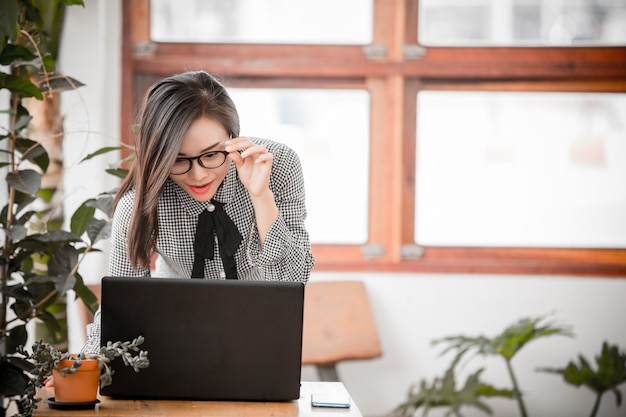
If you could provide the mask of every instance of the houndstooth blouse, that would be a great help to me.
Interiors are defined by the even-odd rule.
[[[304,182],[300,160],[295,152],[283,144],[258,138],[249,138],[252,142],[266,145],[268,151],[274,155],[269,184],[279,211],[279,216],[269,230],[262,249],[257,231],[253,207],[248,192],[238,178],[235,166],[232,162],[227,175],[212,200],[225,203],[224,207],[244,238],[235,255],[238,279],[261,280],[307,281],[314,264],[308,234],[304,225],[306,215]],[[134,189],[121,198],[116,208],[112,226],[111,247],[108,275],[122,277],[127,276],[190,277],[194,260],[193,244],[198,216],[210,203],[196,201],[172,181],[167,180],[158,207],[159,232],[156,244],[157,259],[154,272],[141,268],[134,271],[128,258],[127,249],[128,232],[134,199]],[[92,323],[87,326],[87,342],[81,351],[97,353],[100,349],[100,311],[98,310]],[[205,279],[226,279],[217,243],[213,260],[205,260]]]

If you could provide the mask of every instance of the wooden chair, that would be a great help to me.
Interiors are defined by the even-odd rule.
[[[326,281],[307,283],[305,289],[302,365],[315,365],[321,381],[339,381],[336,366],[338,362],[348,360],[371,359],[380,357],[382,353],[373,316],[371,312],[368,298],[364,284],[358,281]]]

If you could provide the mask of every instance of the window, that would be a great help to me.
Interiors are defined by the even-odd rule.
[[[550,92],[422,91],[418,95],[418,146],[416,169],[416,242],[424,246],[457,246],[611,248],[626,248],[626,205],[626,125],[621,115],[626,115],[626,94],[608,93]],[[468,135],[467,131],[477,131],[480,135]]]
[[[305,171],[310,228],[317,270],[356,270],[564,274],[626,276],[626,160],[626,31],[621,23],[626,12],[623,0],[398,0],[303,1],[271,0],[180,0],[172,10],[164,0],[127,0],[124,4],[124,88],[131,93],[123,96],[124,132],[128,131],[136,102],[150,84],[164,76],[190,69],[203,69],[221,76],[239,107],[243,134],[263,136],[287,143],[300,153]]]
[[[307,196],[307,226],[312,244],[365,244],[367,240],[368,171],[369,163],[369,95],[363,90],[274,89],[264,88],[255,89],[231,88],[229,92],[237,107],[241,122],[241,135],[246,136],[255,136],[274,139],[286,144],[297,152],[302,162]]]
[[[333,0],[302,1],[284,0],[239,0],[235,1],[215,0],[181,0],[174,2],[167,0],[150,0],[150,39],[159,42],[236,43],[277,44],[366,44],[372,41],[372,16],[373,12],[371,0],[344,0],[340,2]]]
[[[492,46],[562,46],[583,45],[588,46],[625,45],[626,33],[623,23],[626,18],[626,3],[620,0],[500,0],[420,0],[420,12],[419,38],[422,45],[477,46],[483,45]]]

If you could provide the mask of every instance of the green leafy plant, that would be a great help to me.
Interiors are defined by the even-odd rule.
[[[29,330],[27,324],[32,320],[42,321],[55,340],[63,331],[53,312],[53,305],[71,289],[93,313],[98,306],[96,297],[84,284],[78,268],[89,253],[98,251],[95,244],[109,237],[113,194],[105,193],[84,202],[72,215],[68,231],[63,228],[63,222],[54,216],[59,207],[47,205],[59,191],[42,186],[42,180],[57,161],[47,150],[44,143],[34,137],[33,110],[31,105],[36,102],[51,104],[59,93],[81,87],[82,83],[55,70],[56,50],[63,19],[63,10],[66,5],[83,5],[83,0],[6,0],[0,5],[0,66],[0,88],[9,92],[8,108],[0,110],[7,122],[0,126],[0,168],[6,171],[6,204],[0,211],[0,296],[0,416],[13,403],[18,405],[18,410],[22,415],[21,401],[25,399],[31,382],[24,359],[19,354],[19,347],[27,344]],[[85,160],[101,154],[118,148],[108,148],[88,156]],[[53,132],[54,141],[63,136],[62,132]],[[112,169],[113,174],[122,175],[118,169]]]
[[[21,399],[20,404],[22,415],[31,415],[36,408],[40,400],[37,396],[37,389],[43,387],[46,381],[52,374],[53,370],[58,371],[63,377],[68,374],[75,373],[85,359],[98,360],[98,369],[101,369],[100,386],[104,387],[112,383],[113,372],[109,365],[115,358],[121,358],[124,365],[130,366],[137,372],[149,366],[148,352],[140,350],[139,346],[144,342],[144,338],[140,336],[131,341],[117,342],[109,342],[100,348],[100,354],[87,354],[81,353],[74,355],[60,351],[50,344],[42,341],[35,342],[30,353],[20,346],[18,353],[24,356],[23,366],[32,376],[29,382],[26,396]],[[72,360],[72,366],[61,368],[60,363],[65,360]]]
[[[432,408],[448,408],[447,416],[462,416],[461,411],[462,407],[475,407],[491,415],[492,411],[484,399],[491,397],[502,397],[509,398],[513,397],[513,391],[504,389],[497,389],[481,381],[480,377],[485,368],[482,368],[468,376],[462,389],[456,390],[455,369],[458,363],[458,357],[446,371],[443,378],[435,378],[430,386],[425,379],[420,381],[419,385],[413,385],[410,389],[407,400],[393,411],[402,415],[413,415],[421,408],[425,417]]]
[[[523,318],[505,329],[501,334],[491,338],[484,336],[470,337],[462,335],[446,337],[432,341],[433,345],[443,344],[447,345],[440,355],[455,352],[454,358],[451,366],[442,380],[436,380],[430,388],[423,382],[418,392],[409,393],[409,400],[402,405],[398,411],[413,414],[420,408],[428,409],[437,406],[450,408],[453,414],[459,416],[461,406],[465,405],[477,407],[488,414],[492,414],[490,408],[481,401],[481,397],[496,396],[512,398],[517,402],[521,417],[528,417],[526,406],[512,364],[512,360],[521,349],[530,342],[544,337],[556,335],[573,336],[572,332],[566,327],[558,326],[546,321],[544,317],[536,318]],[[498,389],[479,380],[481,370],[470,376],[464,388],[460,391],[454,391],[454,370],[459,362],[466,356],[471,354],[485,357],[492,356],[499,357],[504,360],[512,385],[512,390]],[[428,398],[430,402],[425,402],[423,398]]]
[[[603,396],[606,392],[612,391],[615,395],[617,408],[621,406],[622,400],[621,392],[616,388],[620,385],[626,382],[626,352],[620,352],[618,345],[610,345],[605,341],[602,346],[601,354],[596,357],[597,369],[595,372],[584,356],[579,355],[580,366],[571,360],[565,368],[558,369],[552,368],[539,368],[539,371],[544,372],[556,373],[563,376],[564,381],[577,387],[586,386],[596,394],[596,398],[591,412],[590,417],[596,416]]]
[[[499,357],[503,359],[513,387],[513,396],[516,400],[522,417],[528,416],[522,394],[512,365],[512,361],[516,354],[529,342],[545,337],[555,335],[573,336],[572,332],[566,327],[558,327],[549,322],[545,323],[545,318],[539,317],[537,318],[523,318],[505,329],[502,333],[492,338],[481,336],[476,337],[456,336],[447,337],[433,342],[435,344],[443,343],[449,345],[442,353],[442,355],[452,350],[457,351],[455,360],[459,360],[465,355],[472,352],[478,355]]]

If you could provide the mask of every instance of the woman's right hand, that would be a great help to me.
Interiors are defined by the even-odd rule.
[[[225,149],[235,164],[238,174],[240,180],[252,197],[264,195],[269,189],[269,179],[271,171],[273,159],[273,155],[269,153],[265,145],[256,144],[245,137],[240,137],[227,140]]]

